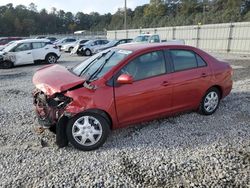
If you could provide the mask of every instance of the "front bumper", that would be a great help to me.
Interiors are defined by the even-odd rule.
[[[63,94],[57,94],[60,95],[61,99],[58,99],[58,96],[54,96],[53,98],[50,98],[47,96],[41,91],[37,89],[33,92],[33,102],[35,109],[36,115],[38,119],[38,123],[43,127],[45,128],[49,128],[56,125],[61,116],[64,114],[65,108],[66,107],[69,102],[70,104],[71,99],[62,95]]]

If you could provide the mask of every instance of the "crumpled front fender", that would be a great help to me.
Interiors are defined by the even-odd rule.
[[[93,98],[92,97],[77,95],[76,96],[76,92],[74,92],[68,91],[65,95],[73,99],[67,106],[65,110],[65,112],[71,114],[71,116],[79,113],[84,111],[89,108],[89,107],[94,105],[93,100]]]

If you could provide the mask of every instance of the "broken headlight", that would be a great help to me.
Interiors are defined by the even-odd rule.
[[[69,104],[72,100],[72,99],[60,93],[58,93],[52,98],[48,98],[47,101],[48,105],[51,107],[59,109],[66,107],[68,103]]]

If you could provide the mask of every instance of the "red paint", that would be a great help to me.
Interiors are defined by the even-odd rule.
[[[208,89],[213,86],[218,86],[222,92],[222,98],[229,94],[232,88],[232,69],[227,63],[221,62],[203,51],[193,47],[178,45],[150,44],[133,44],[129,45],[122,45],[115,48],[134,51],[122,61],[118,65],[114,67],[101,78],[91,83],[98,88],[93,90],[82,87],[68,91],[71,88],[84,82],[84,79],[73,74],[63,67],[58,65],[48,66],[37,71],[34,76],[33,81],[37,88],[41,90],[47,95],[52,96],[56,93],[63,92],[65,96],[72,98],[72,102],[67,105],[64,111],[72,115],[91,109],[97,109],[105,111],[112,118],[112,128],[117,128],[124,127],[131,124],[171,115],[175,113],[190,110],[197,110],[202,98]],[[131,84],[122,84],[114,87],[107,85],[107,81],[132,59],[146,52],[165,49],[185,49],[193,51],[202,57],[206,62],[208,66],[182,71],[169,73],[134,82]],[[130,78],[123,76],[120,83],[130,80]]]
[[[71,88],[84,82],[84,79],[75,75],[68,71],[65,67],[58,65],[48,65],[46,66],[41,68],[37,70],[36,74],[33,77],[33,82],[36,86],[36,88],[37,88],[44,92],[48,95],[52,95],[56,93],[59,93]]]

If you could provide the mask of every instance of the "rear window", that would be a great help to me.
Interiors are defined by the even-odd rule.
[[[174,67],[174,71],[178,71],[190,69],[200,67],[206,66],[206,64],[204,60],[197,54],[192,51],[186,50],[170,50],[171,55]]]

